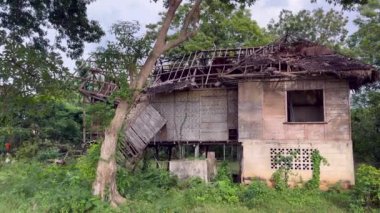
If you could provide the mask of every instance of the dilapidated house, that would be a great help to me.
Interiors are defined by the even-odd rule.
[[[294,176],[293,181],[306,180],[311,178],[313,167],[310,155],[317,149],[330,165],[321,167],[321,180],[327,183],[345,182],[354,184],[354,168],[350,119],[350,91],[379,79],[378,71],[373,67],[353,59],[340,55],[325,47],[305,40],[288,36],[268,45],[259,47],[199,51],[176,58],[161,59],[157,63],[145,96],[130,115],[125,126],[125,153],[131,158],[138,157],[147,147],[152,145],[169,146],[191,145],[196,153],[207,153],[211,147],[222,147],[225,155],[225,145],[233,147],[231,151],[240,164],[240,180],[247,183],[254,178],[269,180],[274,172],[281,167],[281,163],[276,160],[278,156],[294,156],[291,165]],[[83,93],[95,98],[103,96],[102,90],[108,93],[115,88],[105,83],[101,89],[89,93],[84,82],[81,89]]]

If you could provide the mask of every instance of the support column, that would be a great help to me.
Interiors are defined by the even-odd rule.
[[[194,157],[197,158],[199,158],[199,144],[195,145]]]

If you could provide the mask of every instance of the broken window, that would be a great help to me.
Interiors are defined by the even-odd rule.
[[[323,90],[298,90],[296,91],[287,91],[287,122],[324,122],[324,117]]]

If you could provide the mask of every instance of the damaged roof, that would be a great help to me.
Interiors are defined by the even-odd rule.
[[[322,77],[335,77],[341,79],[347,79],[351,89],[356,89],[365,84],[379,80],[379,71],[374,67],[355,59],[338,54],[326,47],[306,40],[290,36],[286,36],[271,44],[259,47],[198,51],[178,57],[170,58],[162,58],[157,61],[153,75],[153,80],[148,90],[149,93],[159,93],[185,89],[236,86],[239,81],[251,79],[279,79],[277,80]]]

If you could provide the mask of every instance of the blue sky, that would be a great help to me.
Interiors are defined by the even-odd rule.
[[[150,23],[155,23],[159,18],[158,13],[164,10],[160,0],[157,4],[150,0],[97,0],[88,6],[88,15],[90,19],[97,20],[105,31],[107,32],[112,24],[121,21],[129,21],[136,20],[143,26]],[[303,9],[306,9],[310,10],[321,7],[327,10],[328,9],[333,8],[337,10],[341,10],[341,6],[335,6],[327,4],[324,0],[318,0],[317,3],[310,3],[310,0],[259,0],[250,8],[252,15],[252,19],[256,20],[261,27],[265,27],[272,18],[276,20],[281,10],[285,9],[297,12]],[[83,56],[84,58],[88,57],[88,53],[92,51],[97,47],[105,44],[110,38],[109,36],[104,36],[100,44],[86,44],[85,52]],[[345,12],[345,15],[349,17],[350,22],[347,29],[351,32],[355,32],[355,27],[352,23],[352,21],[356,16],[356,12]],[[65,58],[65,63],[68,67],[73,68],[74,64],[71,60]]]

